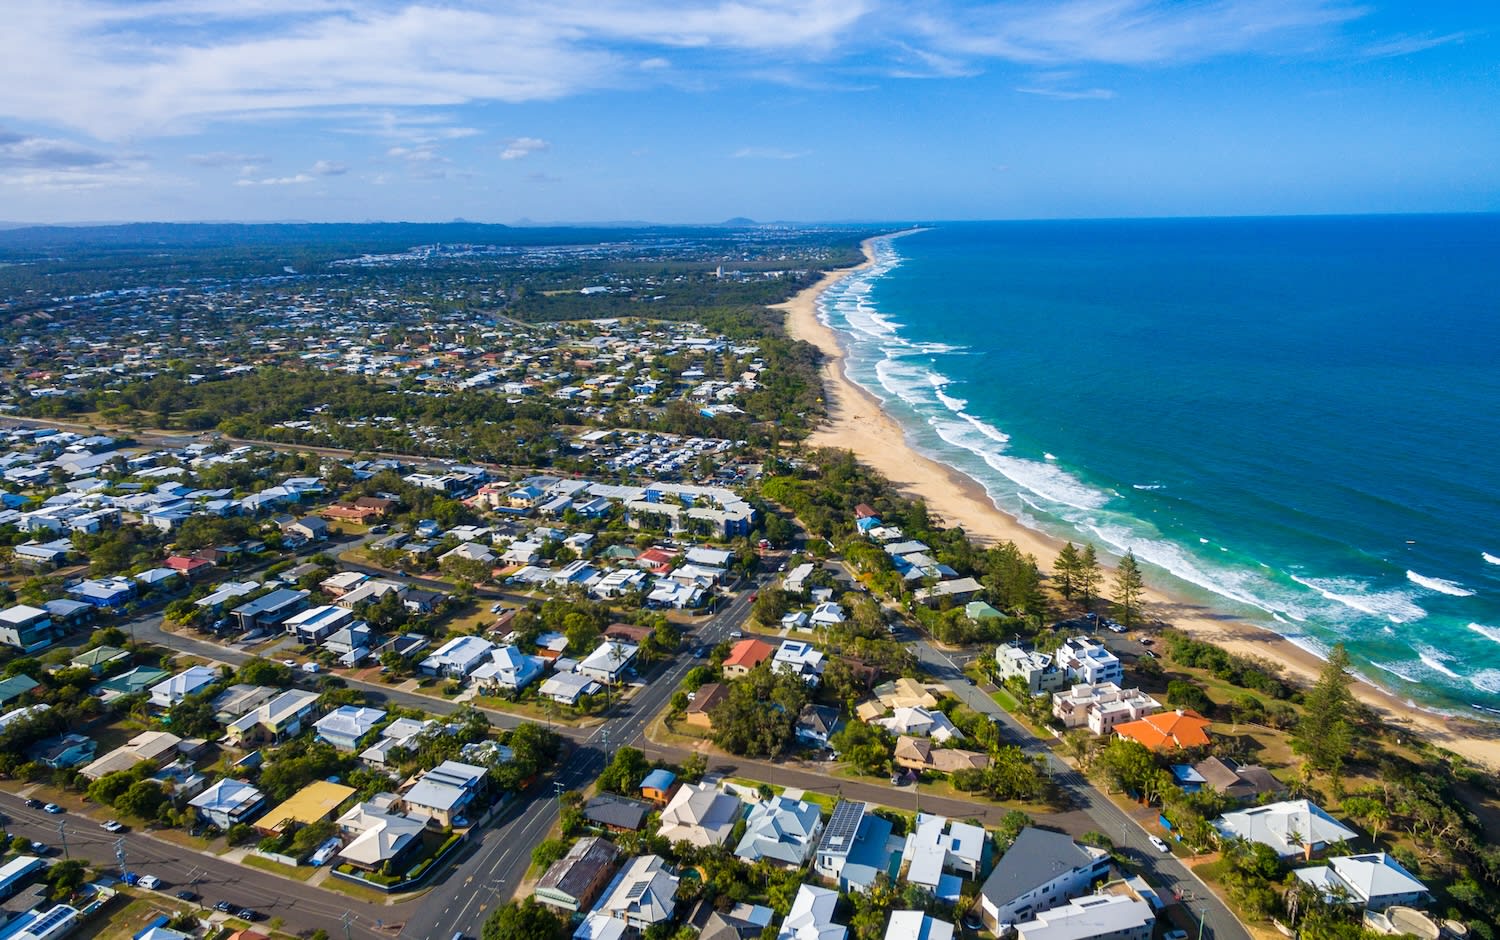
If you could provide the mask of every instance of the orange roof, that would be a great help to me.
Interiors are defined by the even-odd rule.
[[[1151,750],[1162,750],[1205,746],[1210,743],[1207,730],[1211,722],[1189,709],[1155,714],[1139,720],[1122,724],[1113,729],[1119,736],[1137,741]]]
[[[729,655],[724,661],[723,666],[740,666],[751,670],[774,654],[774,649],[771,645],[759,640],[751,638],[739,641],[733,646]]]

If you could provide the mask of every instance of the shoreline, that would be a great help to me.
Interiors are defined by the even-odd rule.
[[[855,266],[825,273],[818,282],[771,309],[784,310],[788,335],[817,346],[825,358],[821,370],[827,418],[807,439],[807,445],[847,450],[881,474],[903,495],[924,500],[934,518],[949,526],[959,526],[981,546],[1009,540],[1050,570],[1063,543],[1018,521],[995,505],[979,482],[918,452],[907,439],[905,429],[882,409],[880,401],[844,374],[845,352],[837,332],[817,319],[817,302],[824,290],[874,265],[873,242],[922,231],[911,229],[866,240],[861,246],[866,260]],[[1325,661],[1273,631],[1150,586],[1144,596],[1143,613],[1147,619],[1159,619],[1191,637],[1280,665],[1286,678],[1307,686],[1315,681]],[[1354,694],[1393,725],[1408,728],[1426,740],[1491,769],[1500,768],[1500,733],[1479,722],[1423,709],[1359,676],[1353,687]],[[1105,580],[1108,584],[1113,569],[1105,569]]]

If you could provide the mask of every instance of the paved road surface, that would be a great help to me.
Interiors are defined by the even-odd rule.
[[[364,937],[391,936],[376,930],[374,921],[399,922],[416,904],[379,907],[336,893],[161,840],[135,828],[117,835],[101,830],[98,820],[72,813],[53,815],[26,807],[23,798],[0,792],[0,807],[10,819],[6,831],[48,844],[53,849],[52,858],[61,860],[64,840],[69,858],[82,859],[102,869],[118,870],[116,844],[123,840],[128,870],[161,878],[167,885],[161,896],[168,909],[185,905],[172,895],[185,887],[201,895],[201,904],[209,908],[220,899],[255,909],[269,918],[281,917],[290,932],[324,928],[332,936],[342,936],[344,912],[354,909],[357,915],[350,930]],[[59,822],[66,827],[66,840],[59,835]]]

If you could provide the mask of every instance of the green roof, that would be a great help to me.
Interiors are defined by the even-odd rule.
[[[143,691],[168,677],[169,673],[163,670],[142,666],[118,675],[101,683],[98,688],[128,694]]]
[[[40,685],[37,681],[24,674],[19,674],[0,681],[0,703],[6,703],[23,695]]]
[[[970,620],[999,619],[1003,618],[1003,614],[987,603],[982,601],[974,601],[965,605],[965,614]]]
[[[106,645],[85,651],[72,658],[71,665],[79,667],[92,667],[104,665],[126,655],[124,650]]]

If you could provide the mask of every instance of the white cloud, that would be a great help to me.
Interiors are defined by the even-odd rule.
[[[270,162],[270,158],[264,155],[222,151],[191,154],[186,158],[189,162],[199,166],[210,167],[216,167],[239,166],[243,168],[249,168],[262,165]]]
[[[1113,90],[1104,88],[1077,89],[1037,86],[1022,86],[1015,89],[1019,93],[1050,98],[1060,100],[1107,100],[1115,98],[1116,94]]]
[[[53,171],[64,171],[113,166],[117,163],[116,157],[102,151],[64,140],[22,134],[0,128],[0,167],[25,168]]]
[[[242,178],[235,181],[235,186],[255,186],[259,185],[270,186],[298,185],[313,182],[315,177],[306,173],[300,173],[293,176],[251,179]]]
[[[535,153],[547,150],[551,146],[548,142],[539,138],[527,137],[517,137],[506,142],[500,153],[500,160],[511,160],[520,159]]]
[[[786,160],[797,159],[808,155],[809,151],[795,151],[772,147],[742,147],[729,155],[735,159],[753,159]]]
[[[334,176],[346,174],[349,170],[348,165],[342,162],[325,160],[319,160],[312,166],[312,173],[323,176]]]

